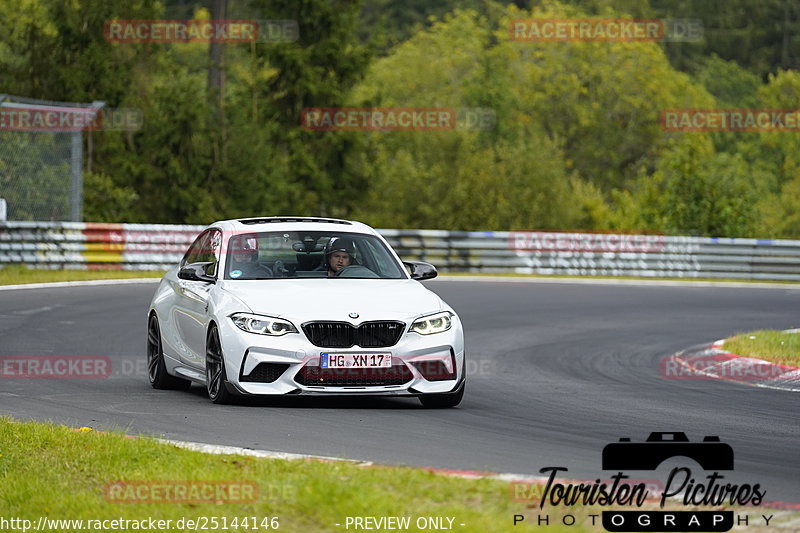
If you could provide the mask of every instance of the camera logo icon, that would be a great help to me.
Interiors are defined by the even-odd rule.
[[[620,438],[619,442],[610,443],[605,446],[602,453],[602,469],[607,470],[656,470],[663,461],[675,457],[686,457],[694,460],[705,470],[734,470],[734,454],[731,446],[720,441],[719,436],[705,436],[702,442],[691,442],[683,432],[652,432],[645,442],[631,442],[631,438]]]

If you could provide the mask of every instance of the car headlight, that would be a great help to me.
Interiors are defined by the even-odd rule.
[[[415,332],[419,334],[426,335],[444,332],[450,329],[452,325],[452,318],[453,314],[448,311],[445,311],[417,319],[411,326],[410,331]]]
[[[245,313],[237,313],[230,316],[234,324],[240,329],[247,332],[252,333],[273,336],[281,336],[290,333],[297,333],[298,331],[292,323],[285,320],[272,317]]]

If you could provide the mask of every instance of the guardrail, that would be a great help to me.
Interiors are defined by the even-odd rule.
[[[504,273],[589,276],[638,276],[664,278],[715,278],[800,281],[800,240],[783,240],[557,232],[474,232],[427,230],[387,230],[379,230],[404,259],[428,261],[444,272]],[[204,226],[82,223],[0,222],[0,265],[21,264],[36,268],[69,269],[165,270],[174,266]]]
[[[50,269],[127,270],[166,270],[178,264],[188,247],[205,226],[121,224],[55,222],[0,222],[0,264],[24,264],[30,267]]]

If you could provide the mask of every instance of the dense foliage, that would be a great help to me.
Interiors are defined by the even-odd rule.
[[[141,108],[145,126],[137,132],[92,132],[91,170],[85,174],[85,219],[96,221],[207,223],[216,219],[262,214],[295,214],[353,217],[380,227],[463,229],[572,229],[638,231],[724,236],[800,237],[800,132],[682,133],[664,131],[660,122],[661,110],[675,108],[752,108],[791,109],[800,107],[800,9],[790,0],[703,2],[687,0],[612,1],[368,0],[140,0],[8,0],[0,4],[0,93],[71,102],[105,101],[109,107]],[[103,37],[103,24],[110,19],[208,18],[223,4],[229,18],[288,19],[299,21],[297,42],[225,44],[221,61],[214,60],[207,43],[110,44]],[[700,18],[705,34],[700,42],[520,42],[509,39],[508,22],[520,18],[590,17]],[[490,108],[496,119],[495,128],[451,131],[309,131],[299,126],[303,108],[340,106]],[[21,175],[4,172],[7,163],[0,160],[0,193]],[[223,86],[221,99],[210,80]],[[47,147],[30,147],[34,155]],[[6,131],[1,142],[13,142]]]

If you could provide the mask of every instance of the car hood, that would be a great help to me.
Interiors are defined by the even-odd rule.
[[[441,299],[415,280],[335,279],[289,279],[256,281],[226,281],[224,290],[239,299],[256,313],[302,321],[317,320],[345,321],[359,323],[364,321],[394,319],[407,320],[424,314],[433,313],[445,308]],[[349,313],[358,313],[358,318],[349,317]]]

